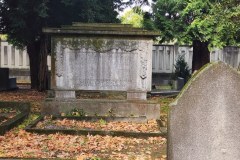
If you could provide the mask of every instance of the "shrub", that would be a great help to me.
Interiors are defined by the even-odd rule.
[[[189,67],[186,61],[185,60],[183,55],[180,56],[179,55],[177,61],[176,59],[176,64],[174,66],[175,68],[174,79],[177,79],[177,77],[181,77],[184,78],[185,84],[188,81],[191,76]]]

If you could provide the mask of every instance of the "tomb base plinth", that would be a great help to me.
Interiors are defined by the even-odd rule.
[[[127,99],[130,100],[147,100],[147,92],[141,91],[127,91]]]
[[[75,91],[65,90],[55,90],[55,95],[56,99],[75,99],[76,98],[75,93]]]
[[[68,113],[75,109],[79,109],[80,110],[87,116],[105,116],[126,117],[131,117],[146,116],[147,119],[159,119],[160,117],[160,104],[154,101],[146,101],[148,100],[142,101],[117,100],[93,99],[63,99],[50,98],[46,99],[41,112],[45,115],[60,115],[63,113]]]

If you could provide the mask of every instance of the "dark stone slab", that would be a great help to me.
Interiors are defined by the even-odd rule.
[[[0,91],[7,90],[11,90],[16,89],[18,88],[16,84],[16,78],[9,78],[9,68],[0,68]]]
[[[152,133],[140,132],[136,132],[118,131],[112,131],[98,130],[86,129],[82,130],[66,129],[42,129],[34,128],[39,122],[43,120],[43,116],[40,116],[39,118],[34,121],[28,126],[25,129],[26,131],[34,133],[45,134],[51,134],[60,133],[74,135],[96,135],[107,136],[105,135],[112,136],[119,136],[130,137],[139,138],[156,137],[166,137],[166,132],[158,132]]]
[[[155,85],[169,85],[170,83],[171,77],[171,73],[152,73],[152,84]]]
[[[184,78],[178,77],[177,80],[177,90],[181,91],[180,90],[184,87],[185,82]]]
[[[16,82],[16,78],[9,78],[8,87],[8,89],[17,89],[18,88]]]
[[[9,87],[9,68],[0,68],[0,91],[3,90],[7,90]]]
[[[169,122],[168,127],[168,160],[239,160],[240,158],[240,105],[240,75],[234,70],[227,65],[221,62],[213,63],[205,66],[191,78],[170,108]]]
[[[0,125],[0,135],[4,135],[6,132],[15,127],[19,124],[28,116],[30,109],[30,105],[29,103],[19,102],[0,102],[0,108],[12,108],[17,109],[21,112],[12,118],[10,119],[9,119],[5,122]]]
[[[153,96],[159,95],[166,96],[177,96],[178,95],[180,91],[176,90],[154,90],[149,93]]]
[[[145,123],[147,122],[147,118],[145,116],[135,117],[119,117],[103,116],[59,116],[51,118],[54,119],[63,119],[65,118],[73,120],[84,121],[90,121],[95,122],[93,121],[103,120],[107,122],[130,122]]]

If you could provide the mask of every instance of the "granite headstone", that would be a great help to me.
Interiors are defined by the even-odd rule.
[[[168,131],[168,160],[240,160],[240,99],[239,101],[240,93],[240,74],[222,62],[217,62],[205,66],[197,73],[193,77],[186,85],[175,101],[170,107]]]

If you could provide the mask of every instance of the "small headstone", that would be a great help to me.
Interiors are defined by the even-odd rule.
[[[184,80],[185,82],[184,78],[180,77],[178,77],[177,80],[177,90],[181,90],[184,86],[185,83]]]
[[[13,89],[17,89],[16,80],[16,78],[9,78],[9,68],[0,68],[0,91]]]
[[[9,69],[7,68],[0,68],[0,90],[7,90],[8,89],[9,77]]]
[[[16,78],[9,78],[8,87],[8,89],[14,89],[18,88],[16,84]]]
[[[240,160],[240,79],[240,75],[234,70],[222,62],[217,63],[209,64],[199,71],[190,81],[183,90],[171,107],[169,119],[168,134],[168,160]]]

